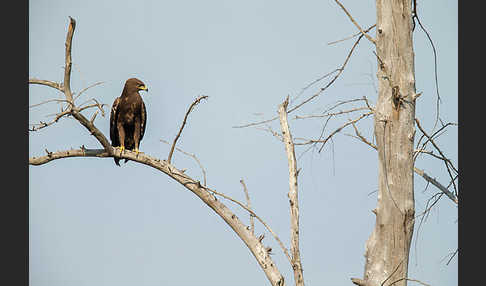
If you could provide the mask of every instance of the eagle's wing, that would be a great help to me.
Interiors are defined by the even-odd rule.
[[[120,146],[120,142],[119,142],[117,126],[116,122],[118,117],[118,106],[120,101],[120,97],[117,97],[114,102],[111,109],[110,120],[110,138],[112,142],[112,146]]]
[[[140,138],[141,141],[143,138],[146,126],[146,109],[145,104],[142,100],[141,120]]]

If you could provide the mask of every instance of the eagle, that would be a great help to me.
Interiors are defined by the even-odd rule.
[[[121,95],[114,100],[111,110],[110,119],[110,137],[112,146],[119,149],[122,154],[125,149],[135,151],[138,155],[140,142],[144,136],[146,125],[146,119],[147,117],[145,104],[138,91],[148,91],[147,86],[140,80],[136,78],[131,78],[126,81]],[[119,166],[120,158],[114,157],[115,164]],[[128,161],[126,158],[125,163]]]

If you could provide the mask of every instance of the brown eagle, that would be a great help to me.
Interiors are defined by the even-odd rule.
[[[110,121],[110,137],[113,147],[119,148],[122,153],[126,149],[135,151],[138,155],[140,141],[143,138],[146,126],[146,110],[145,105],[139,93],[140,90],[148,91],[148,89],[142,81],[136,78],[130,78],[125,83],[121,96],[116,98],[111,108]],[[120,166],[119,162],[120,158],[113,157],[116,165]],[[128,161],[126,158],[125,163]]]

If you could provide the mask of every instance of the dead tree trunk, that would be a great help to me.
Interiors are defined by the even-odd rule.
[[[378,76],[379,88],[374,120],[375,137],[379,161],[379,185],[377,207],[373,212],[376,216],[376,222],[375,227],[366,244],[365,259],[366,257],[364,279],[352,279],[355,284],[370,286],[392,285],[401,286],[407,285],[407,280],[409,253],[414,224],[414,194],[413,179],[414,167],[413,156],[415,105],[415,97],[414,56],[412,38],[412,14],[411,1],[405,0],[388,1],[384,0],[376,0],[377,21],[376,55],[378,63]]]

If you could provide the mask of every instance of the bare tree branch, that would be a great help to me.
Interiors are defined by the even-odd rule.
[[[58,122],[59,119],[66,115],[70,114],[70,111],[68,110],[65,111],[60,113],[58,113],[54,119],[48,122],[39,121],[41,122],[38,124],[31,124],[33,125],[31,129],[28,130],[31,131],[37,131]]]
[[[28,83],[31,84],[36,84],[48,86],[52,88],[56,89],[61,92],[65,92],[64,91],[62,84],[46,80],[35,79],[33,78],[34,79],[29,79]]]
[[[344,62],[342,65],[338,70],[338,72],[334,77],[327,85],[322,88],[320,88],[318,92],[306,100],[297,105],[289,110],[288,109],[288,113],[290,113],[299,108],[303,105],[310,101],[318,96],[336,81],[339,76],[341,75],[351,56],[361,39],[363,35],[360,35],[353,45]],[[366,30],[366,32],[370,30],[372,28],[371,27]]]
[[[73,100],[75,101],[78,98],[86,91],[91,88],[96,86],[99,85],[103,84],[105,82],[97,82],[81,90],[76,97],[75,96]]]
[[[377,149],[376,145],[367,140],[359,131],[354,122],[353,121],[352,125],[355,131],[356,136],[363,142],[376,150],[378,150]]]
[[[458,203],[458,198],[451,192],[445,187],[434,179],[429,176],[422,170],[415,167],[414,168],[415,173],[416,173],[424,178],[427,182],[431,183],[435,186],[441,191],[445,194],[457,205]]]
[[[107,105],[105,104],[101,104],[97,102],[97,103],[89,105],[84,106],[78,109],[77,111],[80,112],[87,109],[95,107],[98,107],[99,111],[103,112],[102,113],[103,118],[104,116],[104,112],[103,107]]]
[[[452,163],[443,153],[436,143],[434,141],[432,137],[428,135],[424,129],[422,127],[419,120],[416,117],[415,121],[417,126],[420,130],[428,139],[443,158],[445,158],[445,161],[444,161],[447,171],[449,175],[452,180],[454,189],[457,194],[457,189],[453,179],[454,177],[451,172],[451,167],[454,172],[455,170],[455,174],[459,174],[457,170]]]
[[[290,100],[289,104],[293,103],[296,100],[308,89],[325,78],[326,78],[335,73],[340,71],[340,69],[336,69],[332,71],[327,73],[324,75],[314,80],[302,88],[300,92],[292,99]]]
[[[361,33],[363,35],[370,41],[374,44],[376,45],[376,41],[372,37],[367,34],[368,31],[363,31],[361,27],[359,25],[345,8],[338,0],[335,0],[335,1],[343,10],[352,22],[358,29]],[[375,25],[371,26],[374,27]]]
[[[341,131],[346,127],[355,123],[368,116],[372,114],[372,112],[368,112],[368,113],[361,114],[359,117],[353,120],[350,120],[341,126],[336,129],[331,133],[325,139],[321,139],[322,137],[322,133],[321,136],[317,139],[309,139],[305,142],[293,143],[296,145],[307,145],[311,144],[322,143],[322,145],[318,152],[321,152],[325,144],[335,135]],[[330,119],[329,117],[328,120]]]
[[[291,230],[291,243],[292,263],[292,267],[294,271],[295,286],[304,286],[303,272],[300,255],[299,242],[299,215],[298,192],[297,178],[298,174],[294,145],[287,118],[287,108],[289,101],[289,96],[283,103],[279,105],[278,111],[282,133],[284,140],[285,147],[287,155],[289,172],[289,191],[288,195],[290,202]]]
[[[334,131],[324,140],[319,140],[316,142],[322,142],[322,145],[318,152],[321,152],[324,146],[327,142],[330,139],[336,134],[349,125],[354,124],[364,118],[374,113],[370,112],[369,112],[363,114],[359,117],[353,120],[349,120],[349,121],[338,128]]]
[[[457,254],[458,253],[458,249],[455,250],[455,251],[448,254],[444,259],[448,256],[450,256],[446,264],[446,265],[450,265],[449,264],[452,260]]]
[[[291,113],[320,95],[336,81],[342,73],[350,58],[355,49],[363,36],[362,33],[355,42],[341,67],[337,69],[338,73],[333,77],[327,85],[319,89],[318,92],[302,102],[288,110],[287,113]],[[272,118],[267,120],[247,124],[238,126],[233,126],[233,128],[244,128],[263,124],[271,122],[279,118],[280,117],[276,116]],[[374,26],[369,28],[364,32],[367,32]]]
[[[70,86],[71,68],[72,64],[71,51],[72,40],[75,28],[75,20],[71,17],[69,17],[70,21],[66,38],[65,47],[65,65],[64,80],[63,84],[59,84],[48,81],[35,79],[30,79],[28,84],[41,84],[55,88],[63,92],[69,105],[66,110],[58,114],[54,120],[49,123],[42,123],[38,126],[34,126],[31,130],[35,131],[48,126],[56,122],[62,117],[66,115],[71,115],[83,125],[87,128],[91,135],[95,136],[109,154],[113,154],[113,149],[110,143],[104,135],[95,127],[93,123],[80,113],[83,110],[92,106],[85,107],[80,109],[75,107]],[[97,101],[97,105],[103,113],[102,106],[101,107]]]
[[[48,155],[37,157],[33,157],[29,158],[29,164],[36,166],[42,165],[50,162],[54,160],[66,158],[77,157],[98,157],[103,158],[112,157],[106,150],[102,149],[88,149],[80,148],[82,149],[64,150],[66,151],[49,152]]]
[[[302,116],[296,115],[294,119],[303,119],[316,118],[320,118],[334,116],[352,113],[358,111],[364,110],[368,110],[368,108],[366,107],[358,107],[352,109],[340,111],[332,113],[319,114],[311,115],[306,115]]]
[[[64,93],[66,97],[69,102],[73,103],[73,99],[70,85],[71,73],[72,62],[71,51],[72,40],[74,33],[76,24],[75,20],[71,17],[69,17],[70,21],[66,38],[65,45],[65,66],[63,86],[64,86]]]
[[[335,41],[329,42],[328,45],[331,45],[341,42],[351,39],[357,36],[362,34],[361,30],[360,32],[357,33],[348,37]],[[369,28],[371,29],[375,27],[376,27],[376,23]]]
[[[197,181],[191,178],[184,173],[184,171],[178,170],[167,162],[166,161],[154,158],[146,154],[142,153],[137,154],[130,150],[126,150],[122,153],[117,149],[115,149],[115,153],[111,155],[103,149],[87,149],[83,147],[82,148],[62,151],[52,152],[46,151],[47,155],[38,157],[33,157],[29,158],[29,164],[37,166],[45,164],[58,159],[77,157],[91,157],[104,158],[119,157],[122,159],[127,159],[144,164],[159,170],[167,174],[172,178],[178,181],[174,176],[180,176],[191,179],[195,184],[214,194],[222,197],[230,201],[235,203],[250,213],[251,216],[257,218],[262,224],[273,236],[279,244],[290,262],[291,262],[291,258],[287,250],[280,239],[267,223],[252,210],[240,202],[224,194],[203,186]],[[170,175],[164,171],[165,168],[171,171]],[[167,167],[161,167],[162,166],[171,165]],[[179,172],[174,172],[175,169]],[[158,164],[153,164],[155,162]]]
[[[436,106],[436,121],[435,119],[433,130],[434,130],[437,124],[440,119],[439,114],[440,116],[440,102],[441,100],[439,92],[438,81],[437,54],[435,46],[430,35],[420,21],[420,19],[417,13],[417,11],[416,0],[413,1],[414,4],[413,11],[413,15],[412,19],[415,28],[415,18],[421,28],[425,33],[430,43],[433,50],[434,60],[434,68],[435,84],[437,97]]]
[[[195,106],[203,99],[207,99],[209,97],[207,96],[199,96],[190,106],[186,113],[181,127],[177,135],[174,140],[169,153],[167,162],[168,161],[170,163],[176,143],[179,138],[186,123],[187,118],[190,113]]]
[[[264,220],[260,218],[257,214],[240,202],[222,193],[220,193],[214,190],[207,188],[209,191],[230,201],[235,203],[244,209],[252,215],[271,233],[274,238],[279,244],[287,258],[290,264],[292,264],[292,260],[290,255],[287,249],[277,235]],[[259,240],[261,242],[262,238],[263,239],[264,235],[263,234]]]
[[[444,125],[428,137],[427,137],[428,135],[426,133],[422,132],[422,136],[420,138],[417,143],[417,147],[422,144],[422,146],[418,149],[423,150],[425,150],[427,143],[430,142],[430,139],[427,139],[425,142],[421,143],[423,138],[437,138],[438,137],[440,132],[450,126],[455,126],[459,125],[457,123],[449,122],[448,123]],[[414,156],[414,160],[416,160],[419,154],[420,153],[416,153]],[[421,127],[420,125],[420,127],[419,130]]]
[[[36,107],[47,103],[54,102],[61,103],[65,102],[63,103],[68,103],[68,101],[64,99],[52,99],[48,100],[35,104],[29,106],[29,108]]]

